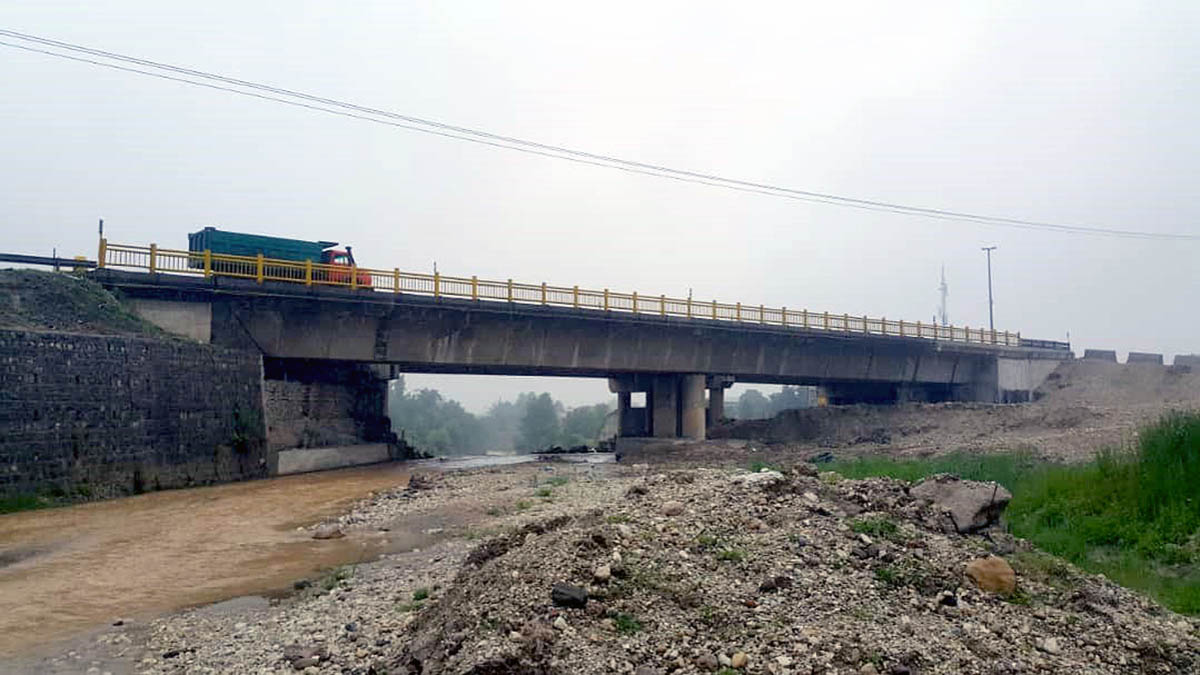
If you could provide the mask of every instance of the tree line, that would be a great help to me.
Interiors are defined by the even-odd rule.
[[[498,400],[482,415],[471,414],[457,401],[445,398],[433,388],[407,391],[403,377],[390,382],[388,410],[393,430],[416,449],[439,456],[473,454],[492,452],[531,452],[555,446],[570,447],[581,445],[595,446],[598,441],[613,435],[615,427],[612,403],[603,403],[567,408],[547,393],[522,393],[516,401]]]

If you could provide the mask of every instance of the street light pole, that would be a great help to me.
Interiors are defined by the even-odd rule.
[[[987,247],[981,247],[981,250],[985,251],[987,256],[988,282],[989,325],[990,330],[994,332],[995,329],[994,324],[992,283],[991,260],[991,252],[999,247],[994,245]]]

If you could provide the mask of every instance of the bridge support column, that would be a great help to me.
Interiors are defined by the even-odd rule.
[[[651,418],[652,436],[660,438],[674,438],[678,436],[678,423],[679,391],[680,375],[659,375],[654,377],[651,394]]]
[[[712,388],[708,389],[708,425],[710,428],[719,424],[725,416],[725,407],[724,396],[725,390],[723,386]]]
[[[682,415],[681,433],[682,437],[694,440],[702,440],[706,439],[705,416],[705,374],[689,374],[680,376],[681,417]]]

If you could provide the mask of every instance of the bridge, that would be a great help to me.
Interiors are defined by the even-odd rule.
[[[1060,362],[1073,357],[1066,343],[1030,340],[1017,333],[740,303],[705,301],[651,294],[363,268],[238,256],[101,242],[93,274],[99,282],[122,291],[139,314],[165,329],[200,341],[262,353],[266,378],[309,377],[331,367],[368,366],[386,376],[401,372],[604,377],[618,400],[620,436],[704,439],[706,428],[723,417],[724,389],[736,382],[823,386],[832,403],[955,400],[1001,402],[1024,400]],[[634,407],[634,394],[645,394],[645,405]]]

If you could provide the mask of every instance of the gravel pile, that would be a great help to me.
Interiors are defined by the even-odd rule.
[[[1198,622],[1171,613],[1099,577],[1089,577],[994,530],[962,535],[939,507],[911,496],[907,483],[884,479],[846,482],[803,465],[792,473],[735,474],[703,468],[653,475],[631,484],[625,496],[607,507],[542,519],[475,547],[444,594],[417,614],[407,642],[390,664],[401,673],[705,673],[834,673],[1199,672]]]

